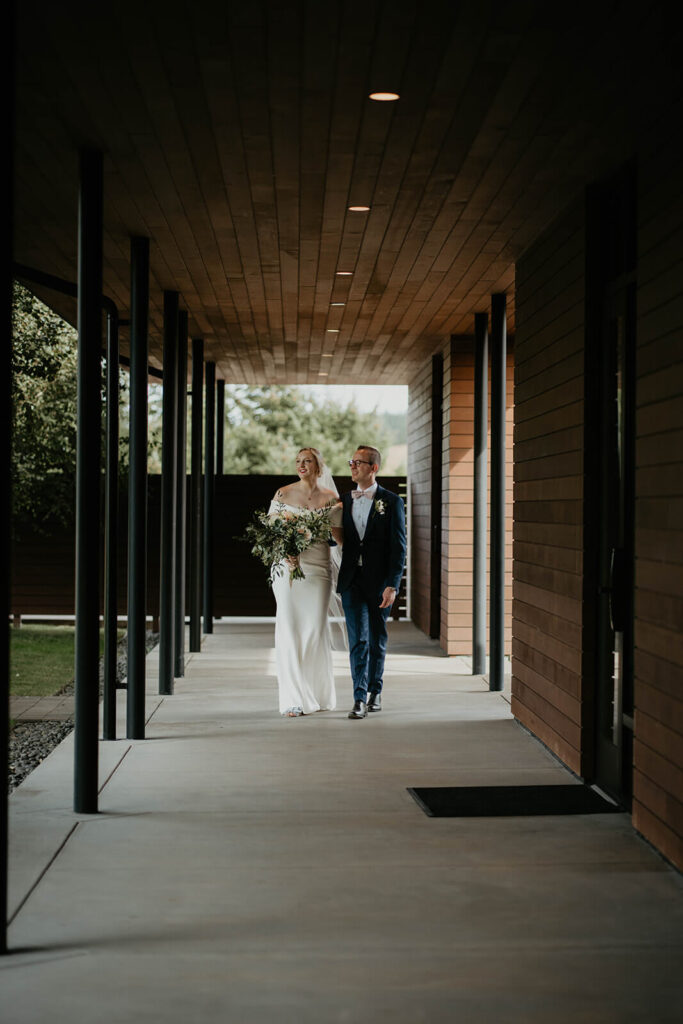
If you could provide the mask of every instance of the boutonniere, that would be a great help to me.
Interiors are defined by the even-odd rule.
[[[383,516],[386,510],[386,504],[381,499],[377,499],[374,503],[374,507],[376,511],[376,513]]]

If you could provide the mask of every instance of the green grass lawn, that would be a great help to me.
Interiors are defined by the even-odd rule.
[[[17,696],[50,696],[56,694],[74,678],[74,644],[75,630],[73,626],[23,625],[18,629],[10,628],[10,694]],[[100,654],[103,649],[104,631],[100,630]],[[124,631],[118,630],[119,637],[123,636]]]

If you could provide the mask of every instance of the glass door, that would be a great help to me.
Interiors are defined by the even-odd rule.
[[[596,783],[627,806],[631,797],[633,733],[633,618],[634,554],[633,550],[634,514],[634,375],[635,285],[622,283],[609,288],[605,298],[600,361],[599,406],[598,573],[596,679]]]

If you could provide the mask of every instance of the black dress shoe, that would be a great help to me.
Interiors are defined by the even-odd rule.
[[[354,702],[354,706],[348,715],[348,719],[362,719],[366,717],[367,713],[367,706],[365,702],[359,700]]]
[[[381,692],[370,692],[367,707],[367,712],[378,712],[382,710]]]

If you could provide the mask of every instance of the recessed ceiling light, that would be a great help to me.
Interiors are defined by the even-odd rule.
[[[394,101],[399,98],[399,94],[392,92],[387,92],[377,91],[369,94],[369,98],[376,101],[383,102]]]
[[[321,371],[317,374],[320,376],[327,376],[330,375],[326,372]]]
[[[333,358],[333,354],[331,353],[322,353],[321,356],[321,358]]]
[[[370,206],[360,205],[358,206],[349,206],[348,209],[351,212],[367,212],[370,210]]]
[[[330,333],[338,333],[340,332],[339,329],[327,329],[327,332]]]
[[[341,307],[345,306],[345,303],[343,302],[333,302],[329,305],[337,307]]]
[[[353,272],[347,271],[337,271],[336,274],[338,276],[352,276]]]

